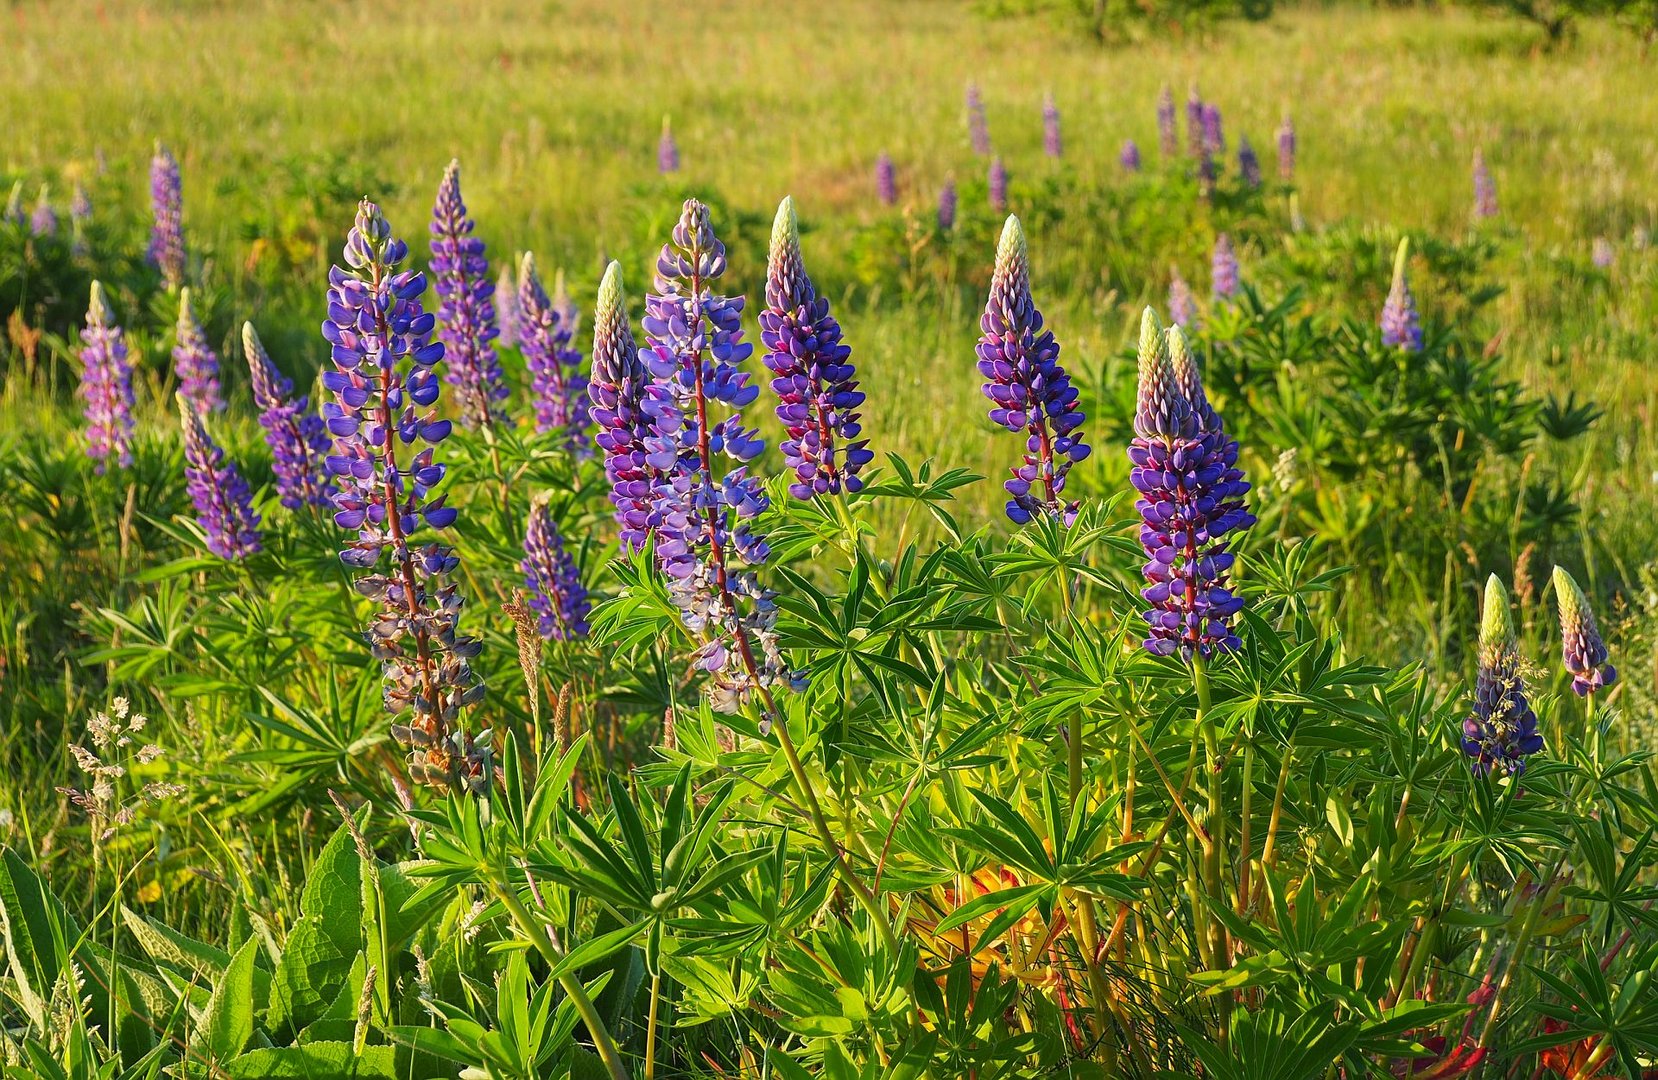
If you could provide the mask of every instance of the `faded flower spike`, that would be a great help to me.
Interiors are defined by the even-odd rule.
[[[1476,218],[1491,218],[1496,216],[1498,212],[1497,197],[1494,179],[1487,165],[1481,150],[1476,148],[1473,158],[1473,182],[1475,198],[1474,214]]]
[[[251,322],[243,326],[243,347],[249,369],[252,392],[266,442],[272,453],[275,487],[282,505],[290,509],[331,504],[334,488],[325,463],[331,440],[320,417],[311,411],[307,396],[293,397],[292,383],[278,371],[262,344]]]
[[[883,151],[877,160],[875,173],[877,196],[882,205],[891,206],[896,203],[897,195],[895,166],[890,154]]]
[[[430,225],[431,271],[438,299],[446,364],[443,379],[455,389],[460,414],[469,426],[485,426],[498,417],[498,406],[510,393],[493,344],[498,336],[484,241],[474,236],[475,222],[470,218],[461,194],[459,161],[451,161],[441,180]]]
[[[1052,93],[1048,92],[1044,99],[1042,115],[1043,121],[1043,141],[1044,151],[1047,156],[1056,159],[1062,156],[1062,142],[1059,109]]]
[[[988,192],[991,209],[998,213],[1005,213],[1008,205],[1008,175],[1000,155],[993,158],[990,164],[988,174]]]
[[[1171,160],[1179,153],[1179,145],[1175,104],[1171,88],[1166,83],[1162,88],[1157,102],[1156,113],[1159,138],[1159,150],[1165,160]]]
[[[966,104],[971,146],[974,153],[979,156],[988,156],[991,152],[991,141],[986,116],[985,107],[980,90],[976,82],[969,82],[966,92]]]
[[[1143,614],[1150,628],[1144,645],[1152,654],[1207,658],[1240,645],[1229,621],[1244,605],[1228,588],[1229,573],[1235,559],[1226,536],[1255,523],[1243,500],[1250,487],[1237,465],[1238,443],[1226,435],[1222,421],[1207,401],[1196,364],[1178,325],[1163,332],[1149,307],[1142,319],[1135,432],[1127,453],[1132,464],[1130,482],[1141,495],[1135,506],[1143,519],[1139,538],[1148,558],[1142,570],[1149,584],[1141,592],[1152,607]]]
[[[1214,297],[1218,300],[1229,300],[1236,296],[1239,286],[1239,265],[1229,237],[1225,232],[1217,236],[1212,255],[1212,288]]]
[[[1075,518],[1078,504],[1060,500],[1071,465],[1086,458],[1091,451],[1078,428],[1085,418],[1078,402],[1079,395],[1058,359],[1060,348],[1032,299],[1027,243],[1019,219],[1009,216],[1001,233],[988,300],[980,322],[982,334],[977,346],[978,370],[987,379],[981,390],[993,404],[989,417],[996,425],[1027,436],[1023,462],[1003,484],[1010,497],[1004,512],[1016,523],[1025,524],[1040,514],[1054,516],[1068,526]]]
[[[1139,172],[1142,165],[1141,152],[1133,139],[1127,139],[1122,145],[1119,155],[1119,163],[1126,172]]]
[[[1388,347],[1397,347],[1409,352],[1420,352],[1423,346],[1423,332],[1415,301],[1407,280],[1408,238],[1401,240],[1397,250],[1391,286],[1380,317],[1383,344]]]
[[[187,489],[196,510],[197,520],[206,535],[208,549],[223,559],[240,560],[261,549],[260,518],[253,508],[249,486],[235,465],[226,461],[222,450],[209,436],[197,411],[198,405],[181,391],[176,394],[184,438],[184,463]]]
[[[947,178],[940,191],[937,212],[937,222],[940,230],[946,232],[952,230],[955,224],[958,205],[958,194],[954,178]]]
[[[1475,697],[1471,714],[1463,723],[1462,750],[1471,758],[1474,775],[1484,776],[1496,769],[1517,777],[1524,772],[1527,757],[1541,750],[1544,745],[1520,670],[1520,657],[1510,617],[1508,594],[1494,573],[1487,580],[1483,603]]]
[[[180,392],[200,408],[211,411],[222,411],[225,407],[219,372],[219,358],[210,346],[194,310],[192,290],[187,287],[180,290],[180,303],[175,332],[175,344],[172,351],[175,372],[179,380]]]
[[[829,311],[829,300],[817,294],[802,262],[798,224],[791,199],[785,197],[778,208],[772,232],[766,283],[766,308],[759,314],[765,365],[775,374],[770,384],[780,400],[776,413],[790,437],[780,447],[795,478],[788,491],[797,499],[862,489],[858,473],[873,457],[861,435],[858,407],[864,402],[850,358],[851,349],[841,342],[841,328]]]
[[[1618,671],[1608,662],[1609,654],[1598,628],[1587,597],[1570,574],[1557,565],[1553,571],[1553,584],[1556,595],[1562,636],[1563,667],[1572,675],[1572,690],[1580,696],[1585,696],[1615,684]]]
[[[571,346],[575,329],[571,308],[549,296],[539,276],[533,255],[526,252],[519,265],[519,344],[531,377],[531,391],[538,433],[555,432],[562,434],[562,444],[577,452],[586,447],[587,381],[580,369],[582,353]]]
[[[117,324],[100,282],[93,281],[85,327],[81,333],[83,344],[80,354],[82,369],[77,395],[83,399],[86,427],[87,455],[94,459],[96,472],[103,473],[112,456],[123,469],[132,463],[131,448],[134,434],[132,368],[122,329]]]
[[[1189,285],[1182,276],[1177,268],[1171,265],[1170,272],[1171,276],[1168,294],[1168,307],[1171,323],[1188,331],[1196,329],[1195,301]]]
[[[549,497],[545,493],[532,502],[524,546],[525,556],[521,563],[529,596],[529,608],[538,615],[538,632],[544,640],[566,641],[586,637],[589,631],[588,618],[590,603],[577,566],[556,526],[549,505]]]
[[[167,148],[157,143],[150,170],[153,223],[148,252],[148,261],[160,271],[167,290],[176,290],[183,285],[185,274],[185,252],[182,228],[182,200],[181,177],[178,162]]]
[[[666,175],[677,172],[680,168],[680,156],[676,141],[671,129],[671,124],[669,116],[664,116],[657,154],[659,174]]]
[[[1291,116],[1286,112],[1276,133],[1277,153],[1279,178],[1284,184],[1293,183],[1297,154],[1297,135]]]

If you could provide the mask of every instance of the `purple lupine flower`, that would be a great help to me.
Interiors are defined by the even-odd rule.
[[[772,687],[804,688],[805,674],[789,671],[777,643],[775,595],[761,586],[753,572],[737,568],[732,555],[753,567],[769,557],[768,545],[750,529],[750,523],[769,503],[760,479],[748,473],[748,464],[765,448],[755,432],[743,429],[741,410],[759,393],[739,366],[753,348],[740,340],[743,297],[725,297],[709,290],[727,268],[725,249],[712,230],[707,206],[691,198],[657,262],[656,291],[647,298],[646,345],[639,354],[652,373],[668,387],[685,422],[679,433],[679,461],[660,487],[662,500],[656,552],[685,625],[705,639],[695,662],[711,675],[710,692],[715,709],[734,712],[753,693],[765,704],[764,732],[778,714],[771,696]],[[720,477],[714,474],[715,453],[740,463]]]
[[[431,267],[446,357],[445,381],[455,388],[457,404],[466,424],[483,427],[498,418],[498,404],[507,398],[509,391],[493,344],[498,335],[490,285],[485,243],[474,235],[475,223],[468,215],[460,187],[460,166],[454,159],[446,169],[437,194],[431,226]]]
[[[58,217],[49,200],[49,187],[43,184],[38,192],[37,199],[30,218],[31,233],[37,237],[53,237],[57,234],[59,222]]]
[[[991,152],[991,143],[986,115],[985,107],[980,90],[976,82],[969,82],[966,91],[966,105],[971,146],[974,153],[979,156],[988,156]]]
[[[1240,643],[1229,621],[1244,605],[1229,589],[1229,573],[1235,559],[1226,536],[1255,523],[1243,500],[1250,487],[1237,465],[1238,443],[1226,435],[1222,421],[1206,399],[1195,361],[1178,326],[1162,331],[1153,312],[1147,308],[1141,327],[1135,436],[1129,445],[1130,481],[1140,496],[1135,506],[1143,519],[1139,537],[1148,559],[1142,570],[1149,584],[1141,592],[1152,608],[1144,613],[1149,628],[1144,648],[1157,655],[1178,655],[1187,660],[1236,649]]]
[[[788,491],[796,499],[861,490],[863,483],[857,474],[874,457],[861,435],[858,408],[864,401],[850,357],[851,349],[841,342],[841,328],[830,313],[828,298],[818,295],[804,268],[797,221],[791,198],[785,197],[779,206],[772,231],[767,271],[766,306],[759,316],[765,364],[775,374],[770,385],[780,398],[776,412],[789,437],[780,447],[795,478]]]
[[[1227,147],[1223,131],[1221,114],[1218,106],[1206,102],[1203,107],[1202,128],[1202,137],[1204,146],[1210,157],[1219,158],[1225,154]]]
[[[516,347],[519,343],[519,317],[516,279],[512,266],[503,266],[497,279],[493,301],[497,322],[496,345],[504,347]]]
[[[437,412],[444,344],[434,339],[435,317],[422,309],[425,275],[398,267],[408,258],[408,246],[396,238],[378,206],[363,199],[343,252],[347,269],[336,265],[329,272],[328,317],[321,331],[330,344],[334,369],[325,373],[324,384],[336,398],[324,406],[324,418],[336,441],[327,465],[342,487],[335,497],[335,523],[357,535],[339,555],[346,566],[370,572],[356,581],[357,590],[379,606],[367,629],[373,655],[383,664],[385,706],[396,719],[411,711],[407,724],[394,722],[391,734],[411,751],[409,773],[419,783],[476,794],[489,791],[494,769],[487,743],[474,742],[459,724],[460,710],[481,700],[485,688],[468,665],[482,644],[457,632],[463,600],[451,578],[460,563],[451,547],[418,536],[422,529],[443,530],[457,518],[444,495],[431,496],[447,471],[434,458],[434,449],[453,429]],[[387,550],[392,555],[388,573],[378,572]],[[406,461],[399,458],[399,448],[415,451]]]
[[[1461,744],[1476,776],[1487,776],[1494,768],[1517,778],[1524,772],[1527,757],[1543,749],[1544,744],[1520,669],[1520,656],[1510,616],[1507,592],[1494,574],[1489,577],[1484,594],[1475,693],[1471,714],[1463,723]]]
[[[953,178],[947,178],[939,193],[937,212],[937,222],[940,230],[946,232],[954,228],[958,206],[958,192]]]
[[[100,282],[93,281],[81,349],[82,373],[77,395],[83,399],[86,424],[87,455],[93,459],[97,473],[103,473],[111,456],[123,469],[132,463],[131,445],[134,437],[132,367],[122,329],[117,324]]]
[[[1156,110],[1160,152],[1165,160],[1171,160],[1178,154],[1179,150],[1175,104],[1171,89],[1166,83],[1162,88],[1158,98]]]
[[[1592,243],[1591,254],[1592,264],[1598,269],[1606,270],[1611,268],[1615,261],[1615,253],[1611,243],[1606,237],[1602,236],[1594,239]]]
[[[1617,671],[1609,662],[1609,653],[1598,629],[1589,601],[1572,576],[1558,564],[1553,570],[1553,583],[1556,595],[1562,636],[1563,667],[1572,675],[1572,690],[1580,696],[1586,696],[1616,683]]]
[[[605,468],[624,552],[641,550],[661,522],[658,488],[678,469],[680,417],[667,388],[654,381],[641,358],[629,326],[622,289],[620,265],[613,261],[608,265],[595,302],[589,414],[596,431],[594,440],[605,456]]]
[[[1203,157],[1206,144],[1204,127],[1205,107],[1194,82],[1190,87],[1185,107],[1185,114],[1187,130],[1187,152],[1194,160]]]
[[[1058,359],[1059,346],[1051,330],[1044,330],[1043,318],[1032,297],[1028,251],[1020,220],[1010,215],[999,240],[990,291],[980,323],[982,333],[976,348],[979,372],[987,379],[981,390],[993,404],[991,422],[1028,438],[1022,464],[1003,485],[1010,497],[1004,511],[1013,522],[1024,525],[1040,514],[1057,518],[1068,526],[1075,519],[1078,503],[1060,501],[1069,469],[1092,452],[1078,428],[1085,418],[1078,402],[1079,395]]]
[[[581,353],[571,346],[575,327],[548,294],[537,272],[533,254],[526,253],[520,262],[519,287],[520,345],[530,374],[537,433],[558,432],[565,447],[578,452],[586,447],[587,381],[580,369]]]
[[[185,250],[182,226],[182,197],[181,176],[178,162],[169,149],[157,142],[151,164],[150,175],[153,224],[147,255],[148,261],[160,271],[165,285],[169,291],[181,288],[185,277]]]
[[[200,409],[212,411],[223,411],[225,404],[222,392],[218,357],[211,347],[194,310],[191,290],[186,286],[180,292],[180,303],[172,355],[180,391]]]
[[[1170,271],[1171,275],[1168,296],[1168,306],[1171,323],[1189,332],[1196,329],[1197,324],[1194,297],[1189,285],[1176,267],[1171,266]]]
[[[1419,352],[1423,347],[1423,330],[1415,301],[1407,279],[1408,249],[1408,238],[1403,238],[1397,250],[1391,285],[1380,318],[1383,345],[1391,348],[1396,347],[1409,352]]]
[[[1062,142],[1059,112],[1053,94],[1049,92],[1045,95],[1042,112],[1044,153],[1049,157],[1058,158],[1062,157]]]
[[[1498,210],[1495,183],[1481,150],[1476,147],[1473,158],[1473,182],[1475,197],[1474,217],[1482,219],[1496,217]]]
[[[882,151],[877,160],[875,174],[877,196],[880,202],[887,207],[896,204],[897,196],[895,166],[890,154]]]
[[[1140,151],[1134,139],[1126,139],[1122,145],[1119,156],[1120,165],[1127,172],[1139,172],[1142,164]]]
[[[529,607],[538,614],[538,631],[544,640],[568,641],[586,637],[589,631],[588,617],[591,605],[577,566],[556,526],[549,505],[549,495],[543,494],[534,500],[530,509],[524,548],[525,556],[520,565],[525,577]]]
[[[1244,185],[1249,188],[1260,188],[1262,181],[1262,175],[1258,157],[1247,137],[1240,136],[1237,157],[1240,177]]]
[[[1214,157],[1210,154],[1207,144],[1198,147],[1197,156],[1196,174],[1200,197],[1206,199],[1211,198],[1214,192],[1218,172]]]
[[[677,143],[671,129],[671,122],[669,116],[664,116],[658,147],[658,164],[659,174],[666,175],[678,172],[680,168],[680,156]]]
[[[1276,134],[1279,179],[1286,184],[1293,183],[1297,153],[1297,135],[1291,116],[1286,112]]]
[[[998,213],[1005,213],[1008,205],[1008,175],[1001,158],[998,154],[991,161],[988,173],[988,192],[991,209]]]
[[[1230,300],[1237,294],[1239,286],[1239,265],[1228,234],[1222,233],[1217,236],[1212,255],[1212,289],[1214,297],[1218,300]]]
[[[180,413],[183,433],[186,487],[196,511],[196,519],[205,534],[208,550],[223,559],[237,561],[261,550],[260,517],[252,506],[251,490],[235,464],[226,460],[222,450],[207,433],[195,402],[180,391],[175,395]]]
[[[266,442],[271,451],[275,486],[282,505],[290,509],[331,504],[334,488],[325,464],[331,440],[321,418],[309,408],[308,396],[293,397],[293,384],[275,367],[250,321],[243,325],[243,349],[249,369],[252,394]]]

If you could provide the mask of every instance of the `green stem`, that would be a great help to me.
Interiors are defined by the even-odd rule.
[[[1223,802],[1224,790],[1218,736],[1209,714],[1212,707],[1211,690],[1203,657],[1196,655],[1193,659],[1193,682],[1198,702],[1195,722],[1203,737],[1209,774],[1206,830],[1203,839],[1203,876],[1213,909],[1209,914],[1210,959],[1213,969],[1220,970],[1229,965],[1229,949],[1224,926],[1217,913],[1225,904],[1222,863],[1222,848],[1226,833]],[[1220,995],[1218,1042],[1225,1046],[1228,1039],[1232,996],[1228,992]]]
[[[656,1038],[661,987],[661,969],[652,974],[650,1000],[647,1022],[644,1071],[644,1080],[653,1080],[655,1071],[655,1060]]]

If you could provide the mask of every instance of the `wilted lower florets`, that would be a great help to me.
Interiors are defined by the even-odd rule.
[[[82,369],[77,395],[83,399],[86,424],[87,455],[94,459],[96,471],[102,474],[112,456],[123,469],[132,463],[131,448],[134,434],[133,407],[133,373],[127,345],[99,282],[93,281],[85,328],[80,332],[83,344],[80,354]]]
[[[495,420],[499,404],[508,397],[508,387],[493,345],[498,335],[484,242],[474,235],[475,222],[470,218],[461,193],[459,163],[453,160],[445,171],[437,195],[430,227],[432,256],[430,266],[438,299],[446,364],[443,378],[455,389],[460,413],[468,424],[479,426]]]
[[[538,433],[559,432],[563,446],[576,452],[586,448],[587,400],[587,379],[581,372],[582,353],[571,346],[574,334],[573,310],[562,296],[557,303],[546,291],[531,254],[525,254],[519,266],[519,344],[531,377],[531,390]]]
[[[275,486],[282,505],[290,509],[331,504],[335,488],[325,466],[330,440],[322,419],[311,410],[306,394],[294,399],[292,383],[276,369],[250,321],[243,326],[243,342],[254,402],[260,413],[259,420],[272,455]]]
[[[524,545],[525,556],[520,565],[525,577],[529,606],[538,616],[538,633],[545,640],[567,641],[588,636],[590,603],[577,566],[556,526],[547,497],[541,496],[532,503]]]
[[[1520,657],[1510,617],[1507,592],[1495,575],[1489,577],[1484,594],[1475,695],[1471,714],[1463,723],[1462,751],[1469,757],[1476,776],[1484,776],[1495,769],[1517,777],[1525,771],[1527,757],[1544,747],[1520,668]]]
[[[200,406],[181,391],[177,395],[183,433],[186,487],[196,511],[197,521],[205,533],[209,550],[225,560],[239,560],[261,550],[260,517],[252,507],[251,490],[234,463],[226,461],[223,451],[209,436],[198,412]]]
[[[1600,633],[1587,597],[1569,573],[1557,565],[1553,572],[1553,583],[1556,594],[1562,638],[1563,667],[1572,675],[1572,690],[1581,697],[1615,684],[1618,672],[1609,662],[1609,653]]]
[[[175,332],[175,342],[172,352],[175,372],[179,380],[179,391],[199,408],[211,411],[221,411],[225,408],[219,370],[219,358],[210,346],[194,309],[191,289],[185,288],[180,291],[180,303]]]
[[[161,272],[164,284],[170,290],[182,287],[185,275],[185,252],[182,228],[182,191],[179,164],[170,151],[158,143],[151,164],[150,174],[153,223],[148,253],[148,261]]]

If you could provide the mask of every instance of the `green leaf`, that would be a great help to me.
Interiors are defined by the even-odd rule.
[[[314,1042],[293,1046],[257,1049],[233,1059],[224,1066],[224,1073],[233,1080],[374,1080],[399,1080],[394,1048],[387,1046],[366,1046],[359,1052],[348,1042]]]
[[[236,953],[225,969],[223,977],[214,988],[202,1024],[205,1034],[206,1048],[213,1060],[224,1061],[239,1055],[253,1035],[255,1009],[254,978],[258,939],[249,938]]]

